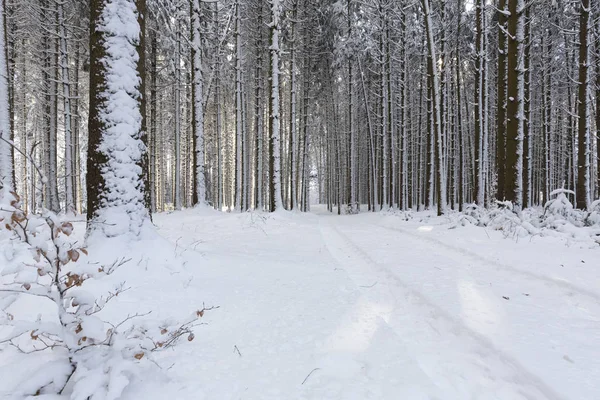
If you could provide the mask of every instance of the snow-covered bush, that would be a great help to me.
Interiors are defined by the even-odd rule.
[[[566,189],[557,189],[550,193],[550,197],[556,196],[555,198],[547,201],[544,207],[544,213],[542,217],[542,226],[554,229],[559,229],[563,226],[570,224],[579,227],[583,227],[586,215],[585,211],[575,209],[567,197],[567,194],[575,194],[574,192]]]
[[[121,257],[106,265],[97,264],[88,257],[88,250],[77,240],[72,222],[62,220],[55,214],[45,210],[41,215],[24,213],[20,208],[18,196],[14,193],[15,199],[10,205],[0,205],[0,342],[0,347],[12,346],[22,353],[52,352],[52,360],[35,371],[19,386],[19,395],[62,394],[67,387],[72,400],[94,400],[117,399],[144,362],[151,358],[152,353],[171,347],[181,338],[194,339],[193,328],[206,309],[199,310],[183,322],[158,325],[135,322],[149,313],[129,315],[119,321],[111,321],[103,317],[102,311],[110,301],[128,289],[123,282],[117,283],[103,295],[99,296],[88,290],[89,285],[107,277],[130,260]],[[33,308],[55,310],[34,318],[18,311],[24,308],[12,307],[22,301],[28,301],[27,311]]]
[[[587,217],[586,218],[586,224],[589,226],[596,226],[600,227],[600,199],[598,199],[591,204],[590,211]]]
[[[472,204],[466,205],[465,210],[454,219],[452,227],[470,225],[485,227],[504,232],[505,237],[521,237],[539,235],[563,236],[570,240],[574,239],[583,242],[590,242],[590,237],[593,243],[600,243],[600,201],[594,201],[589,211],[575,209],[567,197],[568,193],[574,195],[572,191],[564,189],[558,189],[551,193],[552,199],[547,202],[543,208],[533,207],[522,210],[515,210],[511,202],[497,202],[493,208],[485,208]]]

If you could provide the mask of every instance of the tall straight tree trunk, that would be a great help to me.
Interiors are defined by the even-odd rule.
[[[61,1],[56,1],[56,8],[58,24],[57,24],[59,40],[60,57],[61,81],[63,93],[64,131],[64,135],[65,147],[64,151],[65,177],[65,212],[76,213],[75,201],[76,197],[75,190],[73,164],[72,156],[73,154],[73,149],[71,105],[71,94],[69,70],[69,63],[67,39],[67,34],[65,25],[64,6]]]
[[[439,80],[437,68],[434,67],[433,62],[431,62],[429,72],[432,80],[433,124],[435,135],[435,152],[436,172],[437,194],[437,215],[444,215],[446,208],[446,177],[443,160],[443,150],[442,146],[443,138],[441,123],[440,106]],[[425,27],[427,35],[427,39],[428,55],[431,60],[437,60],[435,48],[435,40],[433,32],[432,19],[429,0],[422,0],[425,17]]]
[[[190,9],[191,13],[191,31],[192,42],[191,46],[192,68],[192,130],[193,152],[193,176],[194,174],[192,201],[193,205],[206,205],[207,198],[206,191],[204,146],[204,117],[203,94],[204,87],[203,70],[203,60],[201,36],[201,10],[200,8],[201,0],[192,0]]]
[[[74,74],[74,81],[72,87],[72,94],[73,100],[71,103],[72,107],[71,120],[73,144],[72,148],[73,172],[73,177],[76,209],[78,213],[82,213],[83,190],[81,182],[81,167],[80,144],[80,90],[80,76],[81,56],[82,56],[80,39],[76,43]]]
[[[496,151],[496,163],[498,176],[497,199],[502,201],[505,197],[504,191],[505,187],[505,169],[506,121],[506,93],[507,55],[507,42],[506,31],[507,27],[506,0],[499,0],[498,5],[498,56],[497,87],[497,103],[496,126],[497,130]]]
[[[523,69],[521,65],[523,50],[523,0],[508,0],[508,9],[510,14],[508,20],[507,76],[507,126],[506,149],[505,194],[506,200],[512,202],[518,210],[522,202],[522,163],[523,141],[524,81]]]
[[[485,100],[484,88],[485,82],[485,67],[486,51],[484,46],[485,40],[484,22],[485,18],[485,0],[476,0],[476,31],[477,29],[475,44],[476,57],[475,78],[475,101],[474,105],[475,117],[475,134],[474,139],[475,161],[475,176],[473,197],[479,206],[484,206],[484,194],[485,190],[484,183],[484,174],[483,161],[484,157],[483,150],[483,144],[485,124],[486,112],[484,104]]]
[[[241,60],[242,54],[241,31],[241,26],[240,1],[236,0],[235,7],[235,45],[236,49],[235,60],[236,85],[235,98],[236,122],[235,149],[235,207],[237,211],[242,211],[242,170],[243,166],[242,153],[242,126],[244,122],[242,119],[242,67]]]
[[[279,45],[280,16],[281,10],[281,5],[280,0],[271,0],[271,14],[272,20],[270,24],[271,33],[270,56],[270,69],[271,73],[270,100],[269,106],[270,116],[270,179],[269,183],[270,187],[270,211],[277,211],[283,209],[282,193],[281,186],[281,163],[280,140],[280,89],[279,80],[280,76],[279,65],[280,50]]]
[[[531,207],[531,183],[530,185],[531,173],[530,159],[531,157],[531,142],[530,138],[531,132],[531,74],[531,44],[530,42],[531,36],[530,32],[531,26],[530,14],[532,5],[527,5],[525,13],[524,56],[524,67],[525,71],[524,82],[524,111],[523,158],[523,208]]]
[[[459,211],[463,212],[463,206],[465,201],[464,196],[464,161],[463,136],[462,103],[461,89],[462,85],[461,72],[462,67],[461,62],[460,41],[461,23],[461,19],[464,8],[463,0],[458,0],[458,19],[457,30],[456,53],[456,84],[457,106],[457,143],[459,156],[458,165],[458,201]]]
[[[595,28],[596,67],[596,90],[595,94],[596,102],[596,145],[597,155],[596,159],[597,163],[596,166],[597,182],[596,186],[597,194],[597,199],[600,199],[600,18],[597,18],[597,22]]]
[[[182,118],[181,111],[181,89],[182,85],[181,78],[181,18],[179,15],[179,11],[177,8],[176,25],[176,48],[174,57],[175,75],[175,80],[174,95],[175,99],[174,103],[175,145],[174,154],[175,162],[174,193],[174,208],[179,211],[182,207],[182,192],[181,166],[182,162],[181,157],[182,152],[181,147],[182,132],[181,125]]]
[[[150,71],[150,112],[149,159],[149,181],[151,202],[150,211],[153,213],[157,211],[157,190],[158,186],[157,173],[157,165],[161,165],[157,163],[158,155],[158,142],[157,138],[158,130],[158,98],[157,94],[158,58],[158,43],[157,32],[151,30]]]
[[[8,77],[7,49],[6,32],[6,0],[0,0],[0,205],[10,204],[14,199],[13,193],[15,189],[14,184],[14,170],[12,140],[12,132],[10,128],[9,86]],[[3,223],[0,227],[4,226]]]
[[[290,172],[291,176],[290,189],[290,209],[296,209],[298,206],[297,183],[297,152],[298,141],[297,124],[297,80],[296,71],[297,67],[296,54],[296,25],[298,0],[295,0],[293,4],[291,27],[290,52],[290,113],[290,148],[289,152],[290,158]]]
[[[255,209],[263,211],[263,180],[264,176],[263,165],[264,156],[263,149],[263,139],[264,135],[263,128],[264,113],[263,92],[263,84],[264,80],[263,73],[263,6],[263,2],[259,0],[257,27],[258,31],[256,43],[256,48],[255,89],[255,178]]]
[[[109,8],[109,0],[90,0],[90,101],[88,158],[87,162],[88,222],[88,234],[96,232],[104,236],[138,235],[143,224],[148,218],[145,164],[145,146],[143,114],[145,110],[143,92],[144,73],[143,69],[145,0],[124,0]],[[117,79],[123,75],[137,78],[127,80]]]
[[[589,150],[590,146],[589,139],[589,120],[588,111],[589,107],[588,92],[589,80],[588,71],[589,67],[588,42],[588,30],[590,11],[590,0],[580,0],[579,19],[579,68],[578,91],[578,138],[577,142],[578,148],[577,165],[576,204],[577,208],[583,210],[588,208],[590,204],[590,185]]]
[[[216,202],[217,210],[222,210],[223,206],[223,193],[224,189],[223,180],[222,134],[221,95],[221,79],[220,75],[221,63],[221,46],[219,42],[217,46],[216,62],[215,69],[215,88],[216,120],[216,150],[217,176],[215,188]],[[214,2],[215,10],[214,15],[216,32],[220,32],[219,15],[219,7],[218,2]]]

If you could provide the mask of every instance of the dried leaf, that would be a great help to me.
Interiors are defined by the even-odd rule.
[[[77,334],[80,333],[83,329],[81,325],[82,324],[78,324],[75,330],[76,335]]]
[[[25,283],[21,286],[27,290],[30,290],[31,286],[29,283]]]
[[[80,256],[79,252],[78,251],[73,249],[74,250],[70,250],[67,252],[68,254],[69,259],[73,261],[73,262],[77,262]]]
[[[195,337],[193,333],[190,333],[188,336],[187,340],[191,342],[192,341],[193,341]]]
[[[65,235],[70,236],[73,231],[73,227],[72,223],[68,222],[66,222],[61,225],[60,229]]]
[[[164,346],[164,342],[157,342],[157,347],[162,348]]]
[[[80,251],[86,255],[88,255],[88,253],[87,249],[83,248],[81,248]]]
[[[203,317],[204,313],[204,309],[202,310],[198,310],[196,313],[198,318],[199,318]]]
[[[35,332],[37,331],[33,330],[32,330],[30,334],[31,339],[33,340],[37,340],[39,336],[40,335],[35,335]]]
[[[145,354],[142,352],[135,354],[134,357],[135,358],[138,360],[141,360],[144,356]]]
[[[165,334],[169,331],[165,328],[164,328],[159,332],[163,335]]]

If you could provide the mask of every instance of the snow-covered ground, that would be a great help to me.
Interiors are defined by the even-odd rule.
[[[447,219],[416,212],[408,221],[402,214],[384,213],[337,216],[317,207],[312,213],[239,214],[192,210],[154,216],[159,234],[172,244],[155,239],[140,262],[130,263],[122,273],[131,289],[120,296],[113,311],[122,314],[152,310],[152,319],[181,318],[202,307],[220,306],[205,314],[193,340],[156,355],[162,371],[150,367],[126,390],[124,400],[328,399],[458,399],[554,399],[595,400],[600,399],[600,246],[553,237],[508,238],[501,232],[473,226],[457,227]],[[0,351],[0,394],[10,395],[43,354],[23,355],[8,347]],[[170,247],[171,255],[160,251]]]

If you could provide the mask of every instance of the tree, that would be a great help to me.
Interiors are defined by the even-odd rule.
[[[10,127],[9,92],[7,54],[6,31],[5,0],[0,0],[0,204],[10,204],[13,197],[11,193],[15,191],[14,184],[14,169],[13,160],[12,133]]]
[[[203,89],[204,84],[201,34],[201,17],[200,0],[192,0],[190,9],[191,13],[192,61],[192,104],[193,154],[194,176],[193,205],[199,204],[202,205],[206,203],[206,193],[204,145],[204,122]]]
[[[439,82],[438,71],[431,61],[428,72],[431,79],[432,109],[433,119],[433,127],[435,155],[436,169],[437,197],[437,212],[439,216],[445,213],[446,205],[446,177],[442,153],[443,151],[442,147],[443,137],[441,122],[440,105]],[[424,12],[426,34],[428,55],[431,60],[437,60],[436,56],[435,45],[433,30],[433,24],[430,7],[429,0],[422,0]]]
[[[505,188],[505,158],[506,114],[506,102],[507,46],[507,34],[506,36],[507,25],[506,4],[507,0],[499,0],[498,5],[498,35],[497,82],[497,103],[496,126],[497,130],[496,153],[496,162],[498,173],[498,183],[496,196],[498,200],[504,200],[505,196],[504,192]]]
[[[270,145],[269,149],[270,155],[270,179],[269,183],[270,201],[270,210],[273,211],[281,210],[283,207],[281,185],[281,164],[280,141],[280,88],[279,84],[280,74],[279,68],[280,50],[279,37],[281,5],[280,0],[271,0],[271,14],[272,20],[270,23],[271,36],[270,51],[270,70],[271,74],[270,97],[269,109],[270,115]]]
[[[90,71],[90,92],[89,145],[87,162],[88,222],[88,234],[99,232],[108,237],[130,234],[137,235],[144,223],[149,217],[146,198],[146,174],[144,170],[146,151],[143,115],[145,99],[142,95],[144,76],[141,54],[144,50],[144,31],[141,22],[145,17],[145,0],[91,0]]]
[[[524,0],[508,0],[508,9],[509,13],[508,22],[507,72],[507,111],[506,144],[505,188],[504,193],[506,200],[512,202],[518,209],[522,203],[522,169],[523,139],[524,91],[523,54],[523,39],[524,35],[523,12]]]
[[[577,208],[584,210],[588,208],[590,204],[590,170],[589,115],[589,78],[588,74],[589,64],[588,46],[590,6],[590,0],[581,0],[579,12],[579,68],[578,91],[578,124],[577,147],[577,169],[576,202]]]

